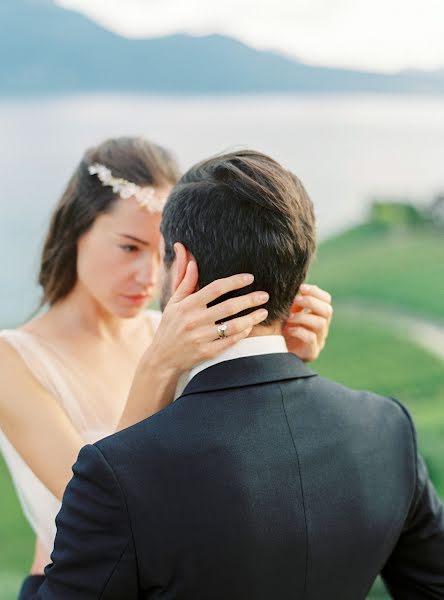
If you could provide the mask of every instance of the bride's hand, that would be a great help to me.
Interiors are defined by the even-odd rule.
[[[246,315],[225,322],[226,329],[224,338],[219,338],[217,322],[225,320],[247,309],[258,307],[268,301],[269,297],[266,292],[257,291],[226,300],[209,308],[206,306],[227,293],[246,287],[254,282],[253,275],[245,274],[236,275],[214,281],[198,291],[193,293],[196,287],[198,274],[196,262],[190,261],[185,278],[169,301],[163,312],[161,322],[149,349],[150,355],[155,354],[159,362],[178,373],[186,371],[203,361],[213,358],[232,345],[249,335],[253,327],[267,318],[268,310],[260,308]]]
[[[283,331],[288,350],[305,362],[316,360],[324,347],[328,334],[333,312],[331,295],[315,285],[303,284],[300,288],[293,305]]]
[[[253,327],[266,319],[268,314],[266,309],[260,308],[246,315],[235,318],[226,323],[225,337],[219,338],[217,323],[248,309],[265,304],[270,296],[265,292],[256,291],[237,297],[231,298],[208,308],[208,304],[230,292],[250,285],[254,279],[252,275],[242,274],[217,280],[194,293],[198,280],[198,272],[196,262],[189,261],[184,279],[164,309],[161,321],[151,344],[142,357],[136,372],[125,409],[119,424],[119,429],[133,424],[160,410],[172,402],[176,385],[181,374],[203,361],[213,358],[243,338],[248,337]]]

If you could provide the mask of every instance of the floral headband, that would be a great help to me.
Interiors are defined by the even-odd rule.
[[[111,170],[99,163],[94,163],[88,167],[89,173],[98,177],[103,186],[112,187],[113,192],[119,194],[124,199],[135,197],[141,207],[153,213],[157,213],[162,212],[166,200],[156,196],[155,188],[151,186],[141,187],[122,178],[117,178],[113,176]]]

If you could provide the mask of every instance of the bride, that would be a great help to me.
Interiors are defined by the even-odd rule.
[[[43,580],[43,569],[49,562],[55,534],[55,518],[74,463],[81,447],[146,418],[167,405],[180,393],[180,376],[198,363],[215,356],[250,333],[252,327],[266,318],[267,293],[254,290],[253,276],[241,274],[217,281],[198,291],[198,269],[192,262],[183,283],[162,313],[146,309],[156,292],[159,256],[161,208],[178,178],[178,166],[168,151],[141,138],[120,138],[109,140],[87,151],[72,176],[52,216],[41,259],[39,282],[43,291],[42,305],[47,311],[16,329],[0,331],[0,376],[3,383],[0,395],[0,448],[10,471],[24,512],[36,535],[36,550],[30,576],[23,582],[22,593],[24,597],[36,590]],[[315,286],[302,285],[285,330],[288,349],[304,360],[315,360],[325,343],[332,313],[330,295]],[[236,289],[244,294],[207,309],[208,303]],[[219,338],[216,323],[229,318],[229,336]],[[254,312],[235,318],[231,317],[254,307]]]

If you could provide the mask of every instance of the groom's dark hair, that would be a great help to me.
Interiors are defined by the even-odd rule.
[[[285,320],[297,291],[307,275],[308,268],[315,251],[315,221],[312,203],[300,180],[273,159],[259,152],[244,150],[210,158],[194,166],[183,175],[171,193],[164,209],[161,228],[165,244],[165,266],[170,267],[175,257],[173,245],[179,241],[194,255],[199,269],[199,288],[217,279],[245,271],[255,275],[254,284],[228,296],[241,295],[253,289],[269,291],[270,299],[266,307],[270,313],[265,323]]]

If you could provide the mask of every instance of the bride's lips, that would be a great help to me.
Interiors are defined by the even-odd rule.
[[[123,295],[124,298],[130,302],[135,304],[139,304],[144,302],[147,301],[148,297],[149,297],[148,294],[135,294],[133,295]]]

